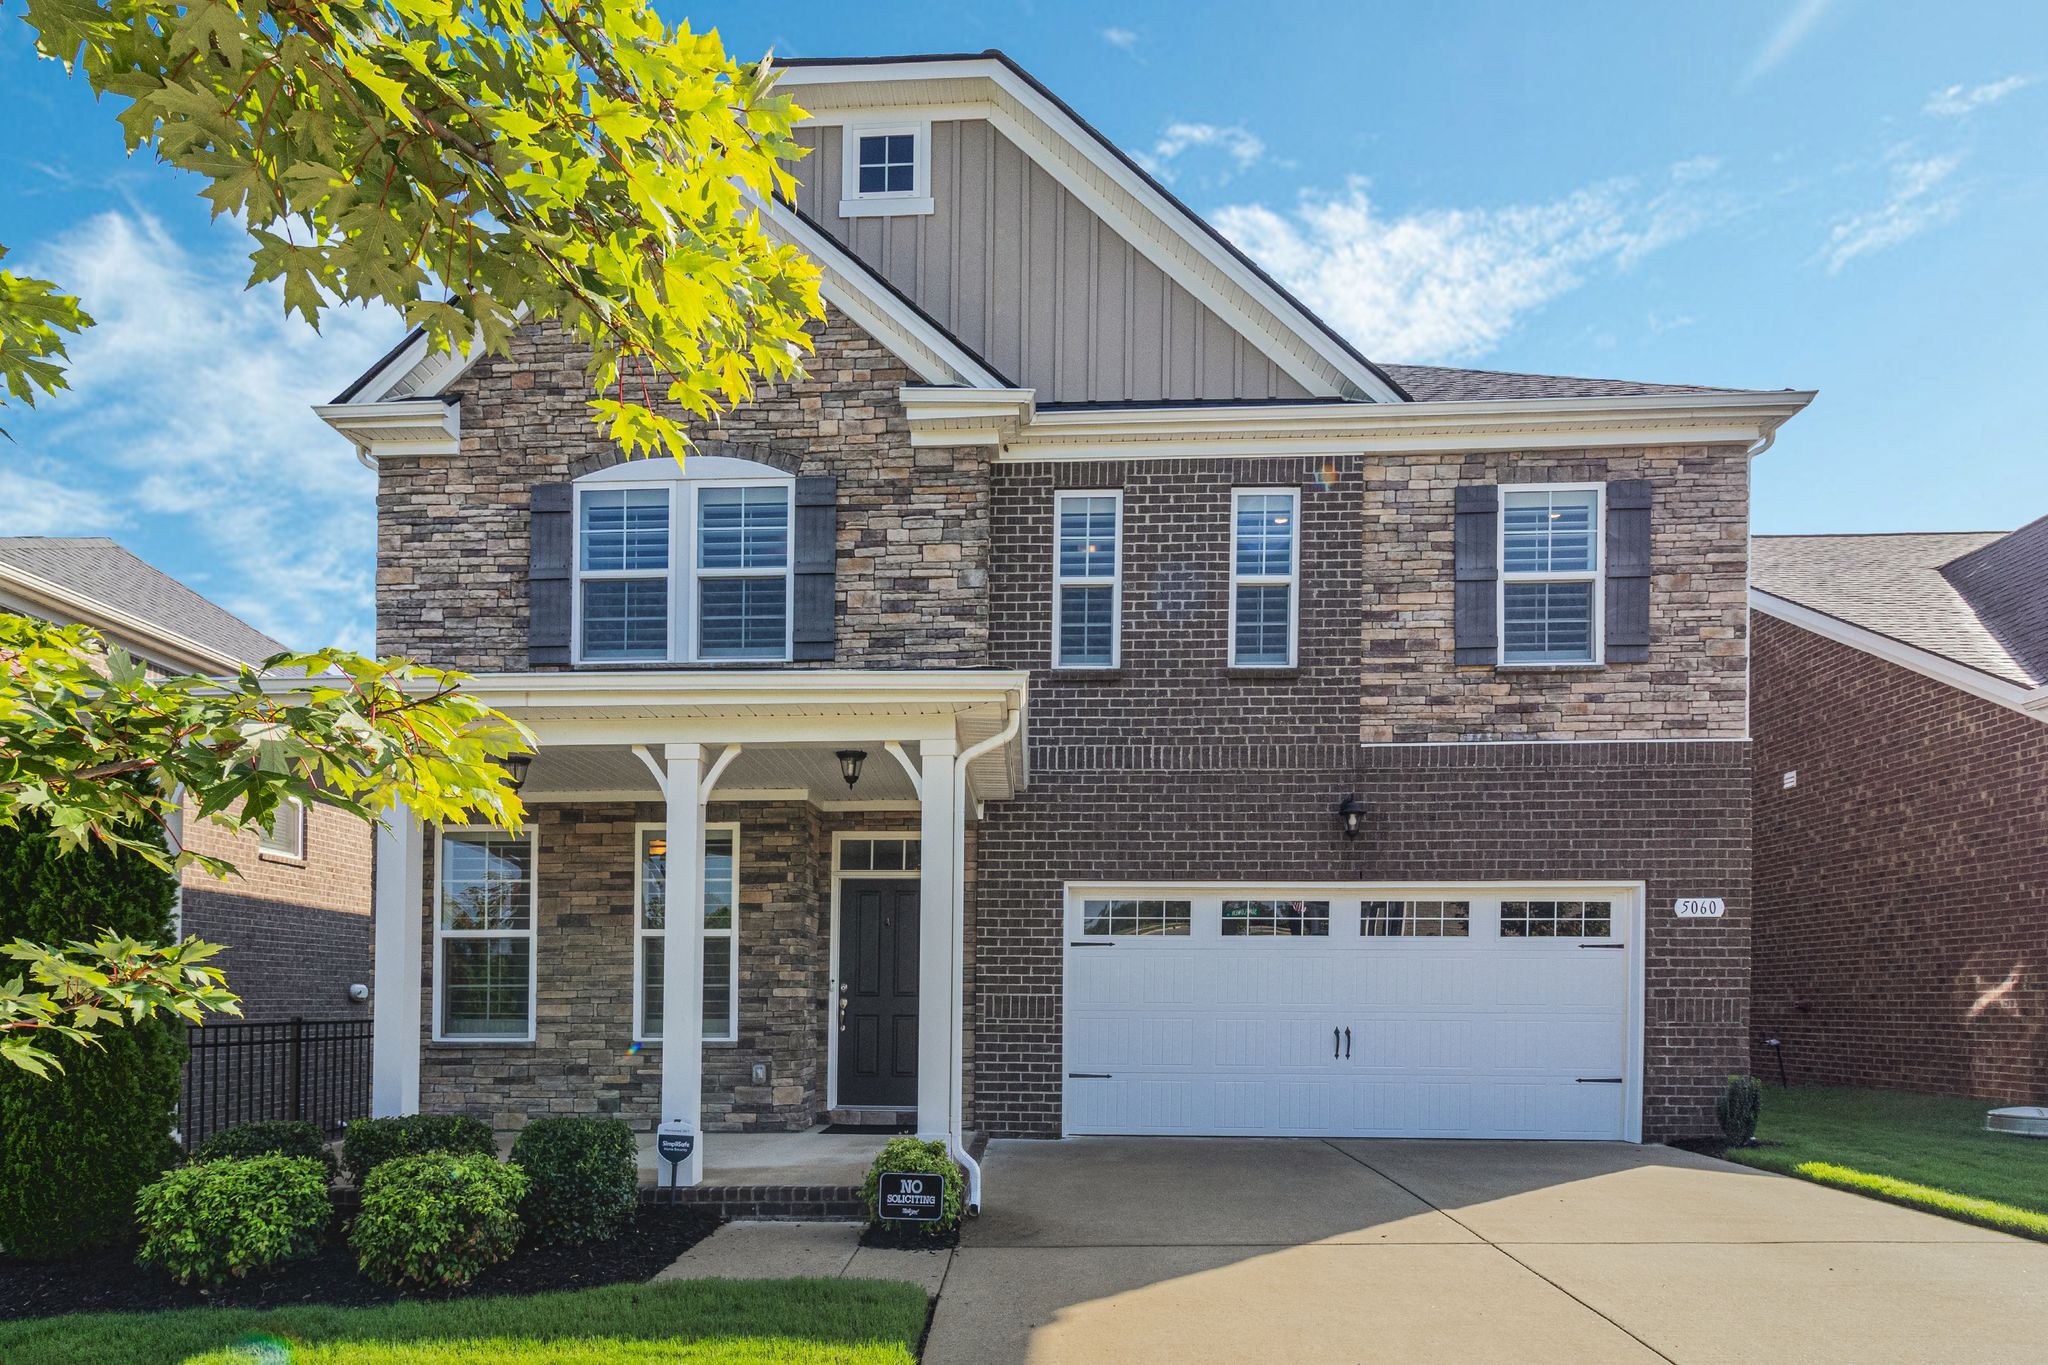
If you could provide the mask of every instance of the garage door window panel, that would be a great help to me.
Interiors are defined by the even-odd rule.
[[[1501,903],[1500,936],[1506,938],[1606,939],[1613,936],[1614,908],[1610,900],[1508,900]]]
[[[1128,899],[1090,899],[1083,902],[1082,933],[1089,937],[1142,938],[1189,937],[1192,925],[1192,903],[1184,900]]]
[[[1328,938],[1330,930],[1329,902],[1300,900],[1225,900],[1221,908],[1221,932],[1223,937],[1273,937]]]
[[[1468,901],[1428,900],[1376,900],[1361,903],[1360,932],[1365,937],[1440,938],[1470,938],[1471,907]]]

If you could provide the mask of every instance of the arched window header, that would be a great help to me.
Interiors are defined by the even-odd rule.
[[[576,546],[573,636],[576,662],[778,662],[790,658],[792,512],[794,477],[765,464],[729,456],[691,455],[680,465],[666,457],[627,461],[586,475],[574,482]]]

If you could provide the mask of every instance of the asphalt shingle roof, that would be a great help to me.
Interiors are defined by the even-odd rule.
[[[1385,364],[1380,366],[1417,401],[1460,401],[1730,393],[1748,390],[1432,366]]]
[[[2006,538],[2005,531],[1850,535],[1757,536],[1751,544],[1751,584],[1757,589],[2024,687],[2041,683],[1994,634],[1942,570],[1950,562]]]
[[[103,605],[118,609],[246,663],[257,664],[287,647],[147,563],[112,540],[102,537],[0,537],[0,561],[49,581]]]

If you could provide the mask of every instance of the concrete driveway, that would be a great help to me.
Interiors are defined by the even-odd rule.
[[[925,1358],[927,1365],[967,1362],[1446,1361],[2011,1361],[2048,1355],[2048,1246],[1662,1147],[1588,1144],[1101,1138],[993,1143],[985,1160],[989,1211],[969,1227],[945,1279]]]

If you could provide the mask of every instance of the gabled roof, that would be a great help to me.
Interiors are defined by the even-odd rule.
[[[1757,591],[2022,688],[2039,687],[2048,677],[2018,658],[1944,571],[1945,567],[2008,539],[2010,532],[1939,532],[1754,537],[1751,554],[1751,585]],[[2048,596],[2048,572],[2034,590]]]
[[[0,537],[0,589],[30,599],[30,603],[123,637],[144,628],[154,637],[134,639],[135,646],[173,657],[164,661],[225,672],[220,665],[257,664],[288,648],[106,538]]]

